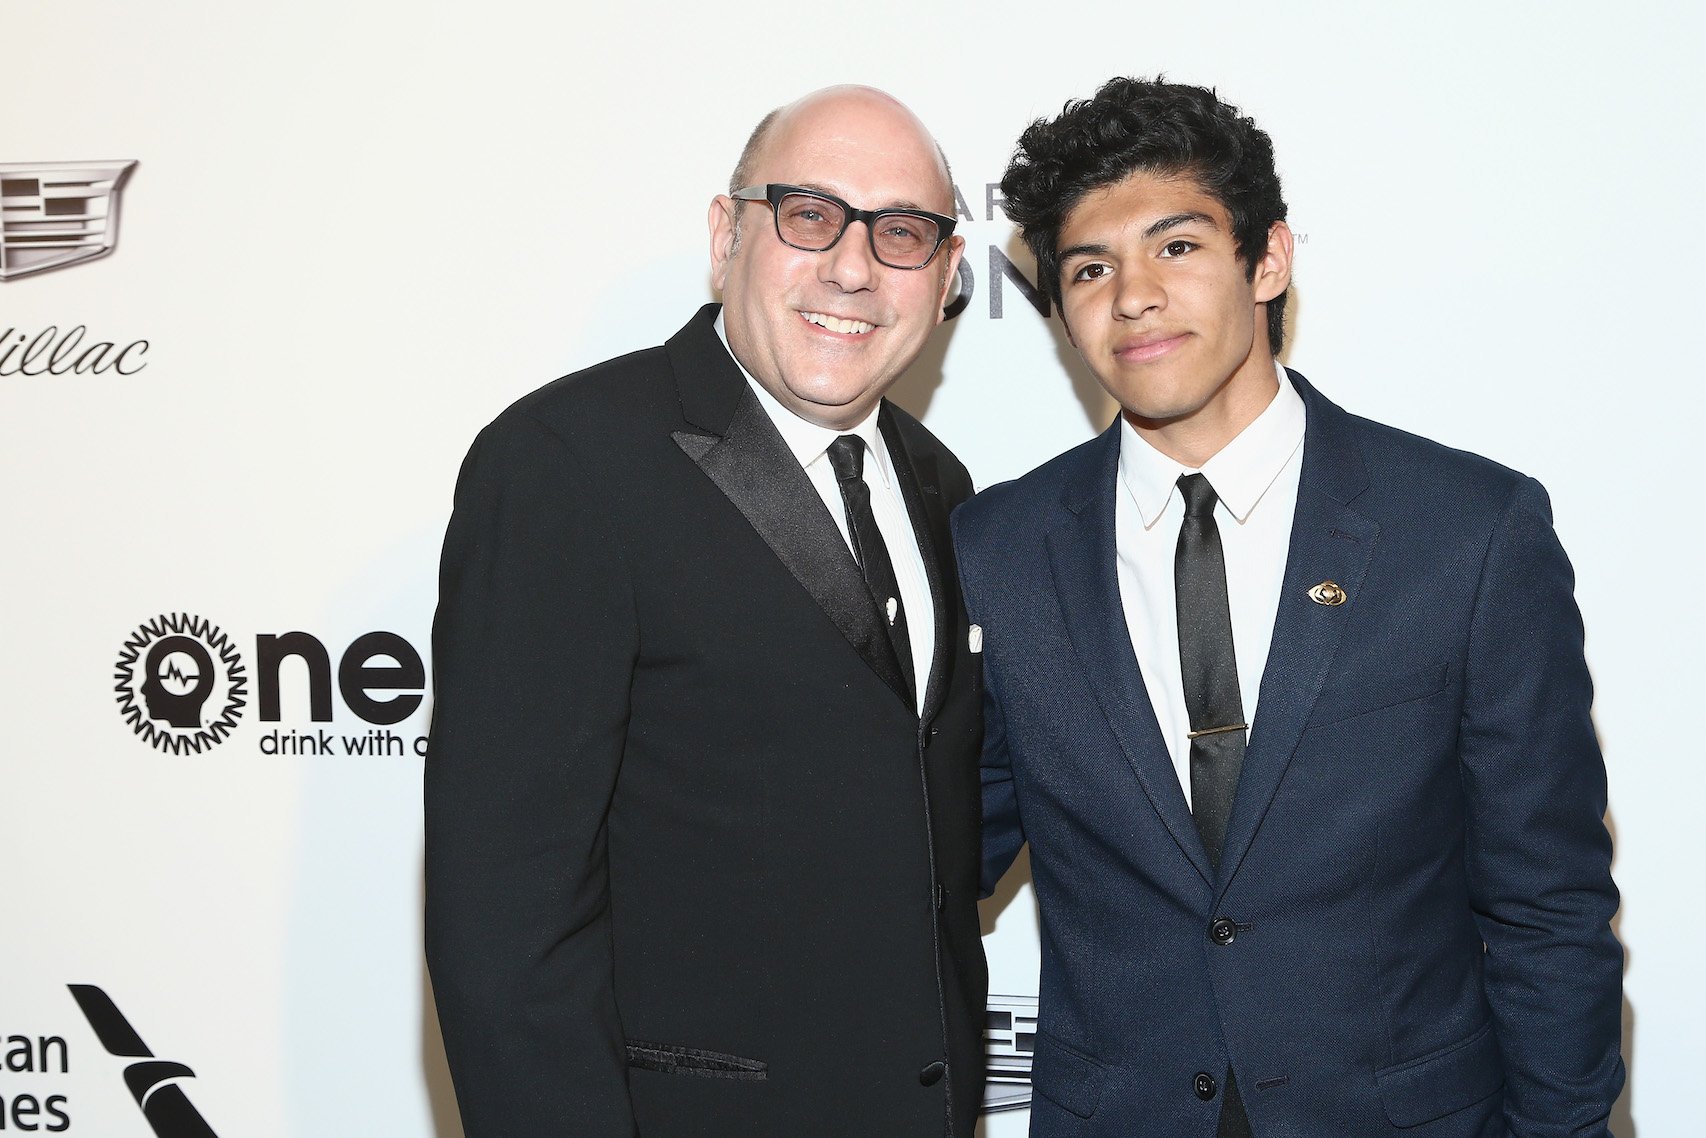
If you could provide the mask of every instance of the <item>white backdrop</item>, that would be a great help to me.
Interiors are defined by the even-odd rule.
[[[1693,507],[1703,490],[1698,325],[1703,9],[1681,0],[1618,14],[1589,3],[1314,4],[927,6],[881,0],[839,11],[813,43],[774,5],[623,4],[602,8],[415,0],[136,4],[113,0],[2,0],[0,164],[133,159],[116,251],[88,264],[0,282],[0,1066],[5,1125],[123,1138],[151,1133],[108,1053],[66,986],[100,986],[156,1056],[194,1068],[177,1082],[218,1135],[458,1135],[420,958],[419,711],[390,726],[404,755],[343,753],[373,729],[336,689],[338,659],[360,635],[384,630],[426,655],[437,550],[457,463],[476,429],[516,396],[563,372],[663,338],[709,295],[704,214],[753,122],[773,105],[832,81],[870,81],[913,104],[953,159],[976,290],[898,393],[963,457],[982,486],[1016,475],[1095,432],[1111,413],[1050,322],[990,270],[992,247],[1035,276],[1003,216],[984,207],[1021,126],[1120,72],[1215,84],[1274,136],[1300,242],[1290,362],[1347,408],[1489,455],[1543,479],[1579,573],[1624,893],[1629,1081],[1616,1132],[1661,1138],[1688,1133],[1702,1018],[1699,804],[1706,788],[1687,710],[1706,682]],[[198,753],[168,754],[136,736],[114,697],[120,650],[140,625],[181,612],[221,628],[244,663],[247,701],[229,738]],[[19,336],[80,325],[92,342],[148,343],[134,374],[19,375]],[[1036,994],[1034,916],[1023,891],[987,936],[996,993]],[[278,710],[262,719],[263,638],[306,632],[328,652],[332,721],[313,720],[308,667],[297,658],[277,669]],[[1022,1134],[1023,1111],[991,1117],[988,1138]],[[334,754],[273,754],[307,735]]]

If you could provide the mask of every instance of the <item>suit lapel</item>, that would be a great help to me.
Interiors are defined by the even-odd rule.
[[[1231,880],[1250,845],[1292,759],[1309,716],[1335,658],[1345,624],[1359,597],[1380,526],[1350,506],[1369,483],[1366,468],[1350,431],[1349,415],[1318,394],[1297,373],[1289,373],[1305,402],[1307,423],[1297,503],[1276,619],[1222,857],[1221,887]],[[1350,599],[1338,607],[1315,603],[1308,591],[1323,581],[1335,581]]]
[[[671,432],[676,443],[720,489],[868,665],[912,709],[916,699],[905,683],[881,614],[847,545],[817,492],[711,326],[718,306],[710,305],[665,345],[675,373],[684,416],[696,429]]]
[[[1214,878],[1144,685],[1124,617],[1116,566],[1115,502],[1120,436],[1118,420],[1087,453],[1089,460],[1062,490],[1062,510],[1045,537],[1066,629],[1103,714],[1142,787],[1182,851],[1207,883]]]
[[[934,454],[911,451],[896,423],[892,412],[885,401],[879,416],[879,428],[886,444],[923,562],[934,610],[934,642],[921,719],[927,724],[941,707],[956,650],[954,639],[959,629],[956,617],[961,608],[953,559],[948,510],[942,496],[937,463]]]

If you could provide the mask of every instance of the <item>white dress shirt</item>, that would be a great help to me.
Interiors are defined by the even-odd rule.
[[[877,425],[878,410],[874,410],[862,422],[842,432],[811,423],[786,408],[748,373],[737,357],[736,362],[759,401],[813,485],[852,553],[852,547],[844,500],[827,452],[829,445],[843,433],[861,436],[867,450],[862,472],[870,492],[872,511],[892,562],[907,622],[915,679],[915,705],[921,713],[933,656],[935,627],[933,601],[917,539],[895,476],[892,460]],[[728,347],[720,312],[714,325],[719,336]]]
[[[1255,724],[1257,698],[1279,602],[1298,490],[1305,430],[1305,407],[1289,380],[1278,366],[1279,392],[1262,413],[1200,469],[1219,497],[1214,514],[1224,553],[1235,656],[1246,723]],[[1197,473],[1151,447],[1122,417],[1115,517],[1118,581],[1128,630],[1140,671],[1187,802],[1191,801],[1188,734],[1190,727],[1182,686],[1174,576],[1175,554],[1185,508],[1175,486],[1180,474]]]

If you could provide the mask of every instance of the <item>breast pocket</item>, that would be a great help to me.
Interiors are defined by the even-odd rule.
[[[1307,725],[1308,729],[1325,726],[1375,711],[1390,709],[1435,695],[1447,688],[1452,681],[1453,667],[1448,661],[1413,670],[1394,673],[1372,670],[1346,679],[1325,690],[1317,700]]]

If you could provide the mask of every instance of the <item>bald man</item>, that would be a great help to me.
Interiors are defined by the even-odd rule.
[[[521,399],[482,432],[465,462],[445,543],[434,647],[436,702],[426,777],[427,956],[467,1138],[972,1138],[982,1085],[981,1027],[987,982],[976,917],[980,674],[949,544],[947,514],[972,492],[966,470],[924,427],[883,398],[936,326],[964,244],[954,233],[950,176],[933,139],[905,106],[869,88],[830,88],[778,110],[761,122],[709,214],[712,277],[724,303],[708,305],[664,344],[563,378]]]

